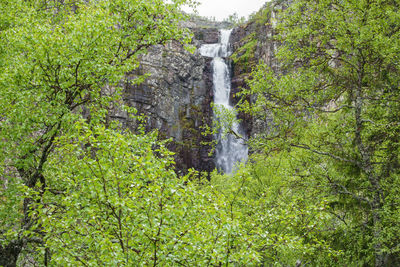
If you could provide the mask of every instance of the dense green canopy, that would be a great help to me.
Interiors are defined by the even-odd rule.
[[[279,18],[278,29],[278,40],[282,42],[277,54],[280,65],[278,74],[263,64],[258,66],[249,82],[250,90],[244,93],[256,96],[255,102],[243,102],[242,109],[261,119],[271,118],[273,130],[262,133],[254,140],[254,149],[273,158],[287,150],[293,157],[292,174],[296,181],[315,192],[328,201],[328,211],[336,217],[325,231],[332,232],[330,237],[331,247],[343,250],[344,264],[386,266],[392,265],[399,261],[399,214],[400,167],[399,163],[400,146],[400,87],[400,16],[399,3],[395,1],[365,0],[333,0],[311,1],[295,0]]]

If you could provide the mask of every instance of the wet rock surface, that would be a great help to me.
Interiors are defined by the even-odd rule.
[[[284,9],[288,2],[289,1],[276,1],[266,5],[263,10],[259,10],[263,13],[249,22],[234,29],[231,36],[232,49],[234,53],[239,59],[232,63],[232,81],[231,100],[234,105],[240,100],[235,94],[248,87],[245,80],[249,78],[253,69],[259,62],[263,62],[267,65],[274,71],[279,73],[279,66],[275,56],[279,43],[274,38],[276,31],[274,27],[277,14],[280,10]],[[239,117],[243,122],[243,126],[248,136],[251,137],[257,134],[270,130],[271,126],[271,119],[261,120],[254,118],[247,114],[240,113]],[[246,98],[250,102],[254,102],[254,96]]]
[[[211,104],[213,97],[212,72],[211,60],[201,56],[198,50],[193,54],[185,50],[183,46],[177,42],[171,40],[170,44],[154,46],[150,48],[147,54],[142,56],[140,67],[136,70],[126,75],[124,83],[124,100],[126,104],[137,109],[138,113],[146,116],[146,130],[150,131],[154,129],[159,129],[161,139],[173,138],[168,147],[176,153],[175,158],[177,170],[184,173],[190,168],[202,171],[211,171],[215,168],[213,156],[210,156],[211,146],[206,144],[212,142],[212,136],[202,134],[204,128],[212,124],[212,111]],[[190,28],[194,35],[192,44],[198,48],[203,44],[218,42],[219,38],[219,28],[226,26],[222,23],[200,21],[189,21],[185,26]],[[124,123],[127,128],[134,129],[138,126],[136,122],[129,120],[126,114],[115,112],[114,117]],[[139,76],[145,74],[149,75],[144,82],[138,85],[134,82]]]
[[[140,67],[136,70],[127,74],[124,83],[124,100],[126,104],[137,109],[139,114],[146,115],[146,130],[159,129],[161,139],[172,139],[168,147],[176,153],[175,158],[177,171],[185,173],[188,169],[193,168],[200,171],[211,171],[215,168],[214,157],[210,156],[211,146],[212,136],[202,134],[204,128],[212,124],[212,111],[211,104],[213,97],[213,90],[211,58],[201,56],[198,49],[204,44],[211,44],[220,42],[220,34],[218,30],[233,27],[228,23],[215,22],[200,18],[195,18],[182,24],[193,32],[193,39],[192,43],[197,49],[193,55],[177,42],[172,41],[166,45],[160,45],[151,47],[146,55],[142,55]],[[244,61],[230,63],[232,79],[231,102],[234,106],[240,100],[235,96],[242,88],[246,88],[246,79],[255,65],[261,60],[274,69],[278,70],[275,54],[278,43],[273,40],[274,31],[273,26],[274,15],[272,10],[268,15],[268,23],[261,23],[257,21],[252,21],[233,30],[230,40],[232,51],[238,54],[245,52],[240,50],[251,40],[257,40],[249,59]],[[250,136],[263,131],[268,127],[269,121],[261,121],[244,114],[238,114],[244,123],[243,124],[246,134]],[[131,121],[124,112],[114,112],[113,116],[123,122],[127,128],[134,129],[138,126],[135,121]],[[149,75],[140,85],[134,84],[137,77],[145,74]]]

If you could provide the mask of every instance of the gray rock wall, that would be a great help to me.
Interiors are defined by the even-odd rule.
[[[232,103],[237,103],[240,99],[234,96],[244,88],[248,88],[246,81],[250,76],[253,69],[259,62],[263,62],[269,66],[274,72],[279,73],[280,69],[275,54],[280,43],[273,39],[276,33],[274,26],[277,15],[289,2],[288,0],[276,0],[266,4],[264,8],[257,13],[249,22],[234,29],[231,36],[231,41],[235,59],[232,65]],[[249,137],[253,136],[258,133],[269,131],[271,127],[271,119],[261,120],[252,117],[246,114],[238,114],[244,123],[244,127]],[[252,96],[246,100],[252,102],[256,96]]]
[[[197,50],[193,55],[185,50],[183,46],[177,42],[173,41],[164,46],[160,45],[151,47],[148,53],[141,58],[141,66],[133,72],[127,73],[124,85],[125,89],[124,100],[128,105],[137,109],[138,113],[146,116],[146,130],[159,129],[161,139],[173,138],[169,148],[176,153],[175,159],[178,171],[185,172],[190,168],[202,171],[211,171],[215,168],[213,158],[210,154],[211,146],[206,144],[212,142],[212,136],[206,136],[202,134],[204,126],[211,126],[212,120],[212,113],[211,104],[213,97],[211,60],[201,56]],[[193,44],[198,48],[205,43],[217,43],[219,38],[219,29],[227,26],[223,24],[196,19],[185,24],[184,26],[190,28],[194,34]],[[133,129],[137,126],[134,121],[129,121],[125,114],[113,115],[124,122],[126,127]],[[138,75],[148,74],[150,76],[138,86],[134,82]]]

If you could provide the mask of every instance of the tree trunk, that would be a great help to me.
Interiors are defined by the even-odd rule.
[[[360,59],[358,67],[358,83],[355,89],[355,98],[353,99],[355,106],[355,143],[359,153],[360,153],[361,165],[360,167],[365,174],[368,180],[371,184],[371,189],[373,193],[373,201],[371,211],[373,218],[373,235],[375,244],[374,245],[375,267],[381,267],[385,266],[385,255],[382,251],[381,237],[382,233],[381,228],[381,218],[379,212],[382,207],[382,197],[380,181],[379,177],[375,174],[374,168],[371,162],[372,154],[371,149],[365,145],[362,139],[362,134],[364,126],[363,114],[364,102],[363,89],[364,69],[365,63],[363,59]],[[360,52],[361,58],[363,58],[361,51]]]

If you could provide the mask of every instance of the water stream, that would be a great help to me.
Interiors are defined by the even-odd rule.
[[[204,56],[213,58],[212,64],[213,68],[213,79],[214,101],[215,109],[225,110],[236,113],[233,106],[230,103],[231,78],[229,68],[225,58],[230,56],[230,46],[229,41],[231,30],[220,30],[221,38],[220,43],[212,44],[206,44],[201,46],[200,51],[201,55]],[[235,169],[235,165],[240,162],[246,162],[248,155],[248,149],[244,142],[245,135],[243,130],[238,123],[233,123],[231,130],[237,134],[228,134],[222,135],[227,129],[220,129],[220,132],[213,137],[218,141],[215,153],[215,159],[216,167],[225,173],[232,173]],[[219,120],[218,112],[214,112],[218,114],[212,119]],[[237,138],[237,136],[242,136],[243,138]]]

